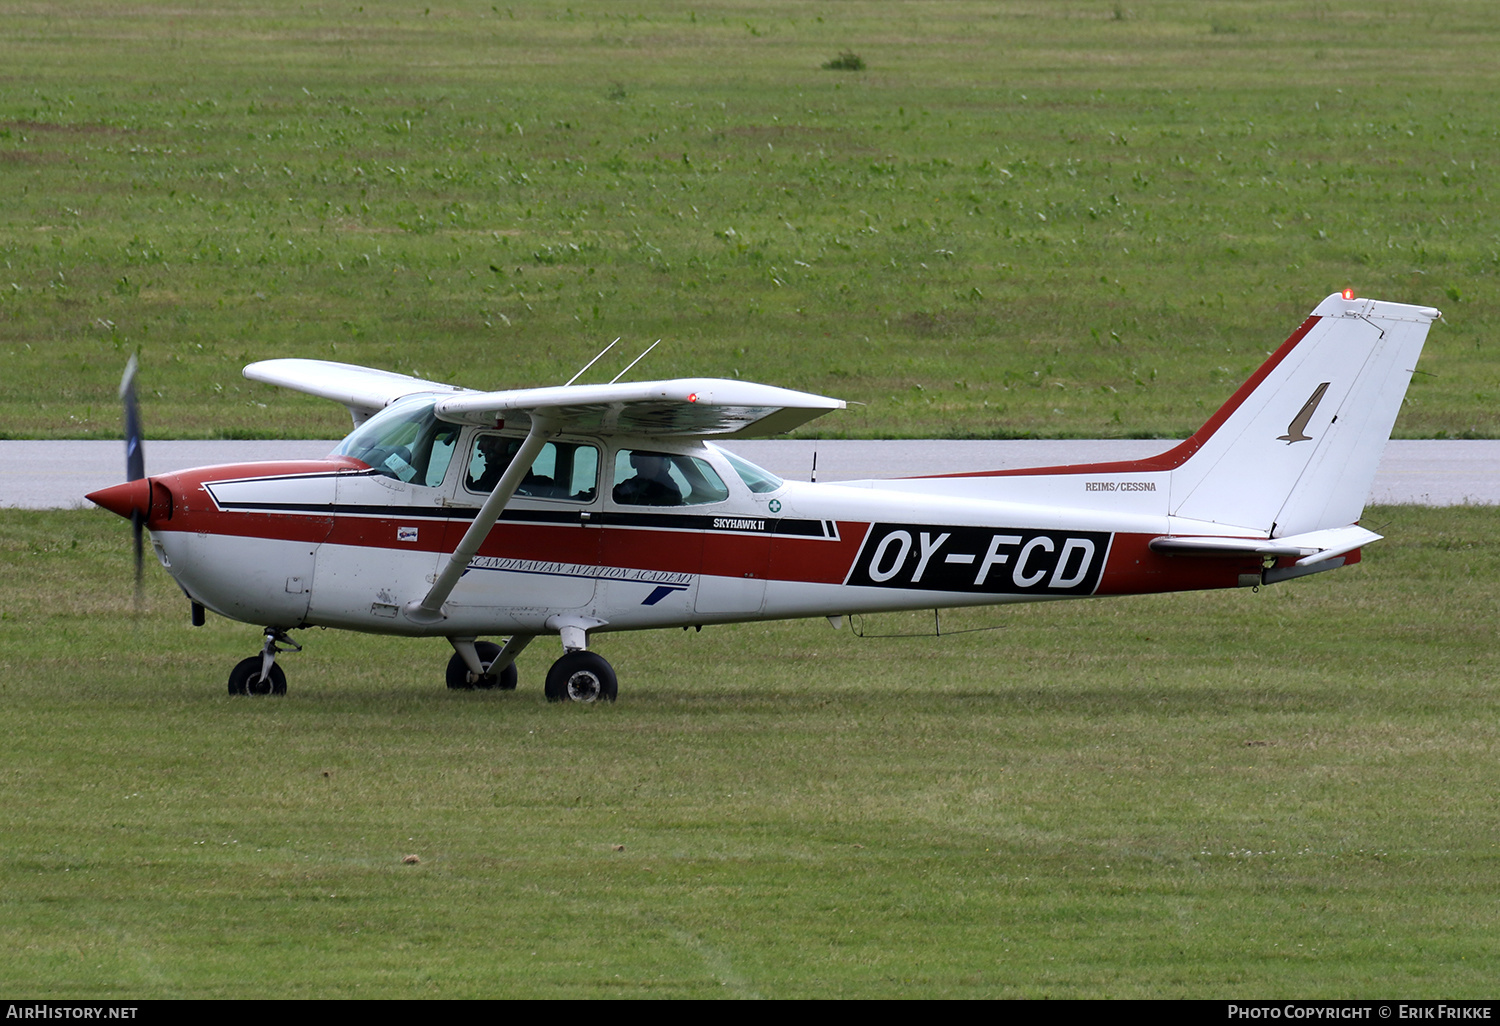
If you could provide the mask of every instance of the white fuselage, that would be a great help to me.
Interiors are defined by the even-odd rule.
[[[450,595],[438,624],[414,624],[402,609],[424,594],[474,517],[485,496],[467,487],[460,458],[435,485],[407,482],[343,457],[298,464],[255,464],[203,469],[159,477],[174,494],[172,516],[152,519],[152,536],[163,563],[193,599],[227,617],[283,627],[318,625],[384,633],[461,635],[547,633],[549,620],[560,615],[589,617],[611,630],[1077,597],[1088,595],[1237,585],[1260,568],[1258,559],[1176,560],[1150,552],[1145,543],[1160,534],[1223,532],[1217,525],[1184,524],[1168,517],[1170,474],[1137,470],[828,484],[786,483],[753,492],[718,447],[698,443],[573,439],[599,449],[602,483],[586,501],[515,496]],[[614,501],[609,476],[616,451],[647,446],[707,461],[727,488],[716,502],[648,508]],[[467,454],[477,430],[470,428],[455,445]]]

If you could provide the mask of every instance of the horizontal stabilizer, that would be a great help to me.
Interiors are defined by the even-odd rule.
[[[1345,527],[1320,530],[1283,538],[1263,539],[1236,537],[1182,537],[1164,536],[1153,539],[1149,544],[1151,550],[1168,555],[1209,557],[1242,556],[1297,557],[1297,566],[1304,566],[1336,557],[1375,541],[1380,540],[1382,536],[1355,525]]]

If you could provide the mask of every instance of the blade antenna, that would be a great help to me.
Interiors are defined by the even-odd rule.
[[[611,380],[610,384],[616,383],[658,345],[663,341],[659,339],[653,343],[625,368]]]
[[[570,379],[565,384],[563,387],[567,387],[571,385],[575,382],[606,353],[616,345],[621,339],[617,338],[602,350]]]

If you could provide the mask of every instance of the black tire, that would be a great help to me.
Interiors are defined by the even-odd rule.
[[[596,653],[582,650],[565,654],[552,665],[546,677],[545,694],[549,702],[570,701],[581,702],[616,701],[618,688],[617,677],[609,663]]]
[[[273,663],[266,681],[260,680],[263,659],[259,654],[240,661],[232,670],[228,680],[228,694],[233,695],[265,695],[282,696],[286,694],[287,687],[286,676],[280,665]]]
[[[518,682],[518,672],[514,662],[496,674],[487,673],[477,681],[469,681],[470,671],[462,656],[455,652],[449,662],[446,673],[447,688],[458,690],[487,689],[514,690]],[[474,644],[481,663],[487,669],[501,653],[501,646],[493,642],[479,641]]]

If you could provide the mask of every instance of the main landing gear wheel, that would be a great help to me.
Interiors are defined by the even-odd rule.
[[[233,695],[285,695],[287,688],[286,675],[280,666],[274,663],[270,666],[269,673],[262,679],[263,656],[257,655],[241,660],[232,670],[228,680],[228,694]]]
[[[594,652],[579,650],[565,654],[554,663],[548,672],[545,683],[545,695],[549,702],[570,701],[580,702],[613,701],[617,698],[618,684],[616,674],[608,662]]]
[[[481,663],[486,669],[486,673],[476,680],[461,655],[455,652],[448,665],[446,672],[447,687],[456,690],[489,689],[512,690],[517,687],[518,672],[514,662],[493,675],[487,670],[501,652],[501,646],[492,642],[479,641],[474,644]]]

